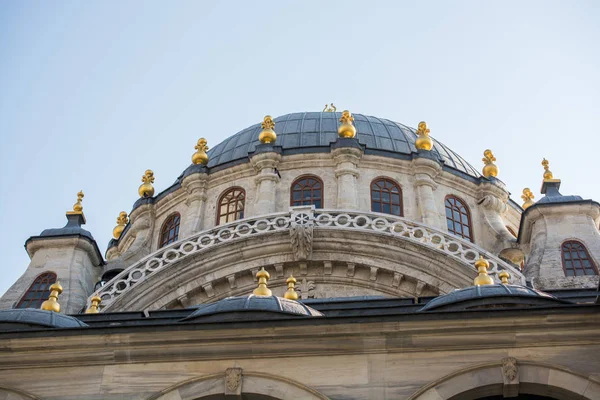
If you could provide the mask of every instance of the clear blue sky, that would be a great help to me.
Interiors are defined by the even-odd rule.
[[[44,2],[7,0],[0,3],[0,240],[2,254],[0,294],[24,272],[29,260],[22,243],[46,228],[62,227],[80,189],[85,191],[84,208],[90,230],[104,253],[120,210],[131,211],[144,169],[154,169],[157,193],[169,186],[189,164],[196,140],[204,135],[212,146],[270,113],[274,116],[297,111],[320,111],[326,102],[333,102],[341,109],[383,117],[413,126],[426,119],[433,135],[479,168],[484,148],[494,149],[501,178],[519,203],[522,187],[530,186],[538,198],[542,175],[541,158],[549,158],[554,176],[563,179],[562,192],[600,200],[600,187],[597,183],[600,115],[600,1],[231,1],[227,2],[207,1],[62,1]]]

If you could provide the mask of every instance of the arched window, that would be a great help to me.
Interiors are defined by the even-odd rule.
[[[585,246],[581,242],[573,240],[563,242],[561,249],[563,267],[566,276],[598,275],[598,271]]]
[[[294,181],[291,186],[291,193],[290,206],[313,205],[318,209],[323,208],[323,183],[317,176],[302,176]]]
[[[238,187],[234,187],[222,194],[219,200],[217,214],[217,225],[244,218],[245,197],[245,193],[244,189]]]
[[[34,281],[17,304],[16,308],[40,308],[42,303],[49,298],[50,292],[50,286],[56,282],[57,278],[56,274],[52,272],[46,272],[39,275]]]
[[[473,242],[473,236],[470,213],[468,208],[464,202],[455,196],[450,195],[445,198],[445,208],[447,223],[447,227],[449,232],[455,235]]]
[[[180,223],[181,218],[179,213],[174,213],[166,219],[162,226],[161,231],[159,245],[159,249],[169,244],[176,242],[178,238]]]
[[[371,210],[374,212],[385,213],[399,216],[403,216],[402,193],[399,185],[391,179],[385,178],[377,178],[371,182]]]

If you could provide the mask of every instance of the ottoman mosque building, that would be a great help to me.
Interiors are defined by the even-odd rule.
[[[425,121],[413,128],[387,119],[336,110],[333,104],[321,112],[294,113],[264,120],[227,138],[209,150],[205,139],[199,139],[188,168],[168,187],[161,183],[168,180],[146,169],[134,207],[119,214],[113,237],[104,255],[84,225],[84,192],[80,192],[64,227],[44,230],[24,243],[32,262],[0,300],[0,400],[49,399],[243,400],[340,399],[474,400],[479,399],[600,399],[600,305],[598,283],[600,203],[564,194],[546,159],[540,169],[541,195],[524,188],[522,206],[510,200],[491,149],[483,151],[482,169],[473,166],[445,145],[430,137]]]

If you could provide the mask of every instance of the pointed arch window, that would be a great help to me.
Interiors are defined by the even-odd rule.
[[[217,223],[218,225],[244,218],[245,198],[245,190],[239,187],[234,187],[223,193],[219,199],[217,214]]]
[[[180,223],[181,218],[179,213],[174,213],[168,217],[162,225],[160,238],[159,245],[159,249],[169,244],[176,242],[178,238]]]
[[[40,308],[43,301],[47,300],[50,294],[50,286],[55,283],[57,279],[57,275],[52,272],[46,272],[41,274],[36,278],[17,304],[16,308]]]
[[[291,186],[290,205],[292,206],[313,205],[318,209],[323,208],[323,182],[316,176],[311,175],[309,176],[301,176],[294,181]]]
[[[403,216],[402,192],[400,186],[394,181],[388,178],[378,178],[372,181],[370,190],[371,192],[371,211],[376,212],[390,214],[399,216]]]
[[[445,208],[447,223],[448,232],[464,239],[474,242],[470,212],[465,202],[454,196],[450,195],[445,198]]]
[[[572,240],[562,243],[561,250],[563,267],[566,276],[598,275],[598,271],[597,267],[591,258],[585,246],[581,242]]]

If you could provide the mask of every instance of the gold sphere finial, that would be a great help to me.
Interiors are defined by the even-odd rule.
[[[82,214],[83,212],[83,210],[82,201],[84,197],[84,193],[80,190],[77,194],[77,200],[75,204],[73,206],[73,213]]]
[[[543,177],[544,181],[548,181],[554,179],[553,177],[553,173],[549,170],[549,161],[544,158],[541,164],[543,165],[544,171]]]
[[[118,240],[120,237],[128,222],[128,216],[126,212],[125,211],[121,211],[116,221],[117,222],[117,226],[113,229],[113,234],[114,238]]]
[[[488,275],[487,270],[489,267],[489,262],[482,257],[484,256],[480,256],[480,258],[475,262],[475,266],[478,271],[478,276],[474,280],[474,285],[490,285],[494,284],[493,279]]]
[[[143,184],[139,186],[138,192],[141,198],[152,197],[154,194],[154,188],[152,184],[155,179],[154,174],[152,170],[148,169],[142,177]]]
[[[262,129],[263,129],[259,135],[259,141],[264,144],[275,143],[277,136],[275,130],[274,132],[275,123],[273,119],[270,115],[266,115],[261,125]]]
[[[487,178],[492,177],[497,177],[498,173],[498,167],[493,163],[497,160],[490,149],[486,149],[484,152],[484,157],[482,160],[485,165],[482,170],[483,176]]]
[[[298,281],[292,276],[294,275],[290,275],[290,276],[286,281],[288,288],[284,295],[285,300],[286,299],[293,300],[297,301],[299,297],[298,293],[295,290],[295,283]]]
[[[415,142],[415,145],[418,150],[423,150],[430,151],[433,146],[433,140],[429,137],[430,129],[427,128],[427,124],[424,120],[418,123],[418,128],[416,133],[418,137]]]
[[[93,296],[91,300],[91,304],[89,308],[87,309],[85,313],[88,314],[100,313],[99,312],[99,306],[102,300],[101,297],[97,296]]]
[[[259,296],[271,296],[272,292],[267,286],[267,282],[270,278],[270,274],[263,268],[257,272],[258,284],[258,288],[254,289],[253,294]]]
[[[522,206],[523,209],[525,210],[534,204],[533,200],[535,196],[534,195],[529,188],[524,188],[522,193],[523,193],[521,197],[522,198],[524,202]]]
[[[60,312],[60,305],[58,302],[58,297],[63,291],[63,289],[59,282],[57,282],[50,286],[50,290],[51,292],[48,300],[44,301],[41,306],[41,310]]]
[[[341,124],[338,129],[338,133],[339,137],[344,138],[354,138],[356,135],[356,129],[353,124],[354,118],[349,110],[344,110],[340,119]]]
[[[200,138],[198,141],[196,146],[194,147],[197,151],[193,154],[192,159],[193,164],[197,164],[207,165],[209,158],[206,152],[209,148],[207,145],[207,140],[204,138]]]
[[[510,275],[505,269],[498,274],[498,276],[501,280],[501,284],[505,284],[503,285],[509,284]]]

